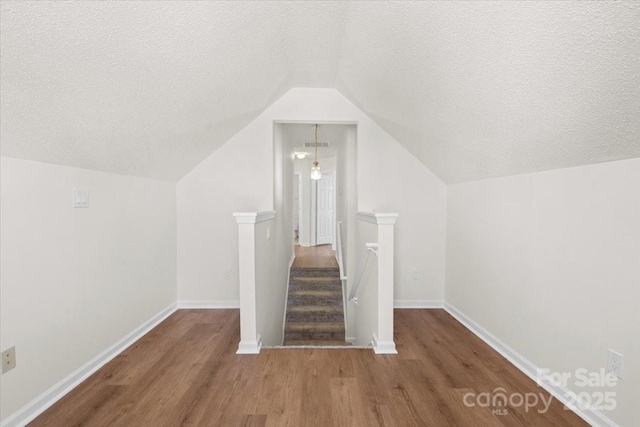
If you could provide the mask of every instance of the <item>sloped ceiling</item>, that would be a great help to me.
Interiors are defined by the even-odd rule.
[[[452,183],[640,156],[640,2],[597,2],[23,2],[1,2],[1,54],[0,131],[2,155],[153,178],[177,180],[292,87],[336,87],[446,182]]]

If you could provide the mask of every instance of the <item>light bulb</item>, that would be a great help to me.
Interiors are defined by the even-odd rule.
[[[317,161],[315,161],[311,169],[311,179],[314,180],[320,180],[321,178],[321,173],[319,165]]]
[[[304,159],[306,157],[306,153],[295,153],[295,157],[298,159]]]

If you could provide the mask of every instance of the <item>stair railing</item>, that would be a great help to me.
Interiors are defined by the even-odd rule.
[[[371,253],[374,253],[377,257],[378,253],[378,243],[365,243],[365,246],[360,261],[356,275],[356,277],[349,299],[352,303],[358,304],[358,297],[357,297],[359,289],[366,267],[369,258]]]

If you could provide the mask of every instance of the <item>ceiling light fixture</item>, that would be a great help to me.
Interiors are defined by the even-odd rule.
[[[318,124],[315,124],[315,160],[311,169],[311,179],[314,180],[320,180],[321,178],[321,174],[320,167],[318,161]]]
[[[306,153],[300,152],[296,153],[295,152],[295,157],[298,159],[304,159],[306,157]]]

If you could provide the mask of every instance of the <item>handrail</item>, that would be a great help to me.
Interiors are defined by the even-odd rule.
[[[378,243],[365,243],[365,247],[358,268],[355,281],[350,295],[349,300],[357,304],[358,302],[358,298],[357,296],[361,281],[371,252],[373,252],[377,257],[378,253]]]
[[[347,277],[344,273],[343,257],[342,240],[342,222],[338,220],[337,224],[337,228],[336,232],[337,242],[336,246],[337,246],[336,256],[340,274],[340,279],[346,281]]]

